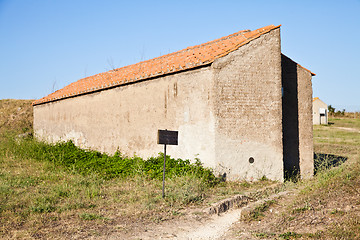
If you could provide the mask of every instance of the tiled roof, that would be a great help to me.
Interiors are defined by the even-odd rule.
[[[52,93],[47,96],[33,102],[33,105],[45,103],[92,92],[139,81],[171,73],[182,71],[209,64],[215,60],[226,55],[262,35],[270,31],[280,27],[278,26],[270,25],[253,31],[245,30],[203,44],[194,46],[172,53],[148,60],[134,64],[84,78],[70,84],[63,88]]]

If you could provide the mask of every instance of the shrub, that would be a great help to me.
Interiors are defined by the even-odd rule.
[[[117,152],[112,156],[105,153],[101,153],[97,151],[80,149],[74,145],[72,141],[64,142],[59,142],[55,144],[50,144],[30,138],[23,139],[14,141],[14,138],[8,138],[8,142],[11,146],[7,148],[15,155],[21,158],[30,158],[42,161],[48,161],[57,166],[62,166],[70,171],[74,171],[85,175],[95,173],[99,176],[108,179],[119,177],[126,177],[138,175],[144,176],[150,179],[162,179],[163,165],[164,156],[162,152],[156,157],[152,157],[146,160],[136,156],[132,157],[124,157],[121,153]],[[181,176],[191,174],[200,179],[208,185],[213,186],[220,181],[215,177],[211,169],[203,167],[198,158],[195,163],[191,163],[189,160],[175,159],[167,155],[166,158],[166,177]]]

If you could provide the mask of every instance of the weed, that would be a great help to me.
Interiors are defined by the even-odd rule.
[[[268,181],[269,179],[264,175],[258,180],[263,181]]]
[[[338,156],[331,154],[314,153],[314,174],[318,174],[317,173],[340,165],[346,161],[347,159],[347,157]]]
[[[79,215],[80,219],[85,220],[92,220],[101,219],[105,219],[104,217],[94,213],[90,213],[84,212],[85,213],[80,213]]]
[[[351,214],[341,223],[335,223],[335,222],[330,226],[327,234],[331,236],[335,239],[360,239],[360,230],[359,232],[360,226],[360,220],[359,216],[358,216]]]
[[[296,208],[293,210],[293,213],[298,213],[308,211],[313,209],[313,208],[309,202],[307,201],[306,200],[304,206]]]
[[[257,206],[251,211],[250,210],[249,219],[247,219],[251,221],[254,220],[258,220],[264,216],[264,212],[268,210],[270,206],[274,205],[277,202],[274,200],[269,200]]]
[[[241,182],[241,186],[246,188],[250,187],[250,183],[246,181],[242,181],[244,182]]]
[[[336,214],[343,215],[346,213],[344,211],[336,209],[332,209],[334,210],[330,211],[330,214]]]
[[[204,199],[205,194],[206,186],[200,179],[193,175],[189,174],[181,177],[180,176],[176,176],[172,178],[167,181],[167,187],[168,191],[167,195],[167,199],[172,205],[176,203],[187,204],[191,203],[200,202]]]
[[[183,215],[183,213],[181,213],[181,212],[176,210],[172,210],[171,214],[174,216]]]
[[[46,194],[41,195],[40,197],[36,198],[33,204],[30,208],[31,208],[31,211],[38,213],[47,213],[55,211],[56,209],[55,204],[56,206],[57,201],[58,201],[56,196],[52,195],[49,195],[45,193]]]
[[[37,213],[47,213],[52,212],[56,210],[56,207],[52,205],[49,203],[43,202],[39,202],[41,203],[36,203],[35,205],[31,207],[31,211]]]
[[[314,233],[311,233],[303,234],[304,238],[305,237],[316,239],[324,239],[322,238],[324,235],[323,231],[318,231]]]
[[[23,159],[28,158],[51,162],[56,166],[62,166],[71,171],[86,175],[93,173],[100,177],[107,179],[118,177],[128,177],[137,175],[146,176],[150,179],[162,179],[163,161],[164,157],[161,152],[157,157],[152,157],[146,160],[139,157],[125,157],[118,152],[112,156],[95,151],[81,149],[75,146],[72,141],[64,142],[59,142],[55,144],[50,144],[32,139],[25,139],[18,141],[8,138],[7,143],[12,150],[12,154]],[[212,170],[203,167],[199,160],[192,164],[189,160],[176,159],[166,156],[166,175],[168,178],[190,174],[195,176],[202,181],[210,186],[215,186],[220,180],[214,176]]]
[[[271,238],[277,235],[274,233],[255,233],[254,235],[259,238],[262,239],[266,239]]]
[[[287,232],[279,235],[280,238],[288,240],[291,239],[301,238],[302,236],[302,235],[295,232]]]

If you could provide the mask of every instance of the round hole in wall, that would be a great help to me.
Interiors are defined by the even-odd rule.
[[[252,163],[250,164],[254,163],[254,158],[252,157],[249,158],[249,163]]]

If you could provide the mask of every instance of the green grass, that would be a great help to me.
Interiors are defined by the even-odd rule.
[[[162,155],[148,160],[137,158],[128,158],[119,154],[112,156],[92,151],[78,149],[70,142],[51,145],[36,141],[30,137],[24,139],[16,137],[19,134],[32,131],[31,108],[30,101],[2,100],[0,104],[0,150],[0,238],[5,239],[58,238],[66,239],[73,236],[80,238],[88,238],[104,236],[114,231],[131,232],[134,226],[162,221],[182,216],[185,208],[193,206],[204,208],[212,203],[236,194],[254,191],[252,198],[257,199],[270,195],[284,188],[302,188],[293,203],[287,206],[286,211],[276,224],[275,230],[270,233],[256,233],[258,238],[294,239],[299,238],[322,239],[360,239],[360,202],[359,198],[360,180],[360,134],[355,131],[360,129],[360,119],[329,119],[333,124],[326,126],[314,126],[314,151],[327,157],[317,159],[320,167],[315,177],[311,179],[283,185],[267,180],[253,182],[219,182],[209,169],[204,168],[198,163],[192,164],[188,161],[167,157],[166,199],[161,198]],[[275,202],[266,202],[254,210],[253,219],[267,221],[269,206]],[[332,160],[338,157],[346,157],[346,162],[335,167],[330,167]],[[305,231],[306,225],[321,229],[311,233]],[[310,222],[314,219],[323,219],[318,223]],[[277,185],[263,192],[262,188]]]
[[[230,183],[218,181],[209,169],[203,168],[199,162],[192,164],[188,160],[173,159],[167,156],[166,199],[161,198],[162,182],[161,176],[162,172],[163,155],[147,160],[136,158],[127,158],[120,155],[111,156],[92,151],[78,149],[71,142],[52,145],[37,141],[29,137],[24,139],[16,137],[15,133],[0,136],[0,238],[56,238],[61,237],[65,238],[70,234],[80,234],[78,228],[91,228],[100,229],[109,228],[109,231],[119,225],[131,225],[141,219],[142,223],[163,221],[172,218],[182,216],[180,210],[190,205],[199,205],[206,206],[211,203],[243,191],[260,188],[274,183],[267,180],[254,183],[242,182]],[[92,228],[93,221],[98,225]],[[86,231],[84,236],[91,233]]]
[[[250,221],[258,220],[264,217],[264,212],[268,210],[271,206],[275,204],[277,202],[274,200],[269,200],[257,206],[251,211],[247,220]]]
[[[85,212],[84,213],[80,213],[79,215],[80,219],[85,220],[93,220],[100,219],[105,220],[107,219],[102,216],[95,213],[91,213]]]
[[[295,232],[287,232],[282,234],[281,234],[278,236],[282,239],[287,239],[285,240],[294,239],[301,238],[302,236],[302,235]]]
[[[336,118],[330,118],[329,121],[332,124],[325,126],[314,126],[314,151],[318,153],[323,153],[332,154],[349,157],[350,156],[356,156],[360,155],[360,132],[360,119]]]
[[[164,155],[161,152],[158,157],[152,157],[146,160],[139,157],[126,157],[117,152],[112,156],[95,151],[81,149],[75,146],[71,141],[65,142],[61,142],[54,144],[50,144],[36,140],[30,137],[22,139],[17,139],[13,136],[9,137],[3,137],[3,143],[0,147],[2,151],[12,155],[20,159],[32,159],[40,161],[46,161],[54,165],[63,167],[69,171],[79,173],[83,175],[94,174],[102,178],[107,179],[118,177],[124,178],[139,175],[152,179],[162,179]],[[191,174],[202,180],[207,184],[211,185],[215,185],[220,181],[214,175],[210,169],[204,168],[199,160],[192,164],[189,160],[176,159],[166,156],[166,177],[170,178],[176,176]]]
[[[323,143],[334,144],[345,145],[358,146],[360,143],[360,134],[353,134],[353,132],[341,130],[333,127],[328,127],[326,128],[317,126],[315,130],[314,139],[317,143]]]
[[[330,126],[345,127],[353,128],[359,130],[360,130],[360,118],[329,118]],[[359,114],[358,115],[359,117]]]
[[[316,174],[313,178],[306,180],[302,180],[292,185],[286,184],[289,189],[299,189],[299,192],[294,196],[294,200],[279,201],[276,206],[278,214],[271,213],[266,209],[266,205],[262,205],[252,211],[254,220],[259,220],[264,224],[268,224],[265,228],[253,231],[253,236],[259,239],[360,239],[360,144],[360,119],[338,118],[329,118],[330,125],[314,126],[314,145]]]
[[[139,217],[145,221],[152,221],[160,217],[165,219],[185,205],[202,201],[209,186],[196,176],[189,174],[182,176],[174,176],[166,181],[166,188],[167,198],[163,199],[161,195],[162,181],[156,178],[150,179],[148,177],[139,175],[126,178],[121,177],[109,179],[100,177],[95,173],[83,174],[69,171],[66,167],[54,165],[51,161],[38,161],[31,159],[20,159],[10,155],[6,156],[2,155],[0,159],[0,238],[10,238],[23,231],[23,238],[29,237],[38,228],[45,230],[41,236],[49,239],[59,234],[68,234],[75,230],[72,225],[85,226],[89,220],[102,220],[98,223],[100,228],[114,221],[136,221]],[[51,229],[52,224],[63,225],[63,229]]]
[[[312,179],[298,183],[302,189],[297,196],[295,201],[288,207],[283,216],[277,222],[278,226],[276,227],[282,235],[278,236],[287,239],[294,239],[304,237],[307,239],[360,239],[360,203],[359,199],[360,193],[360,152],[360,119],[330,119],[331,125],[325,126],[314,126],[314,149],[317,154],[324,157],[316,159],[319,168],[316,174]],[[303,232],[310,225],[314,227],[315,233]],[[292,231],[289,232],[288,229],[296,229],[296,236],[291,236]],[[341,159],[339,162],[333,161]]]
[[[91,228],[100,229],[109,228],[109,231],[119,225],[134,225],[140,218],[142,223],[157,222],[181,216],[181,209],[192,205],[207,206],[211,203],[245,191],[257,189],[275,183],[269,180],[259,181],[254,183],[242,182],[219,182],[209,169],[203,168],[199,162],[193,164],[186,160],[167,158],[167,175],[165,189],[166,197],[162,199],[162,171],[163,155],[145,160],[137,157],[127,158],[118,154],[111,156],[92,151],[78,149],[71,142],[52,145],[36,141],[31,138],[19,139],[13,135],[9,136],[1,135],[0,148],[0,238],[12,238],[16,236],[23,238],[52,238],[61,236],[65,239],[68,234],[79,234],[78,228],[87,228],[95,222],[97,226]],[[84,234],[90,234],[87,230]]]

